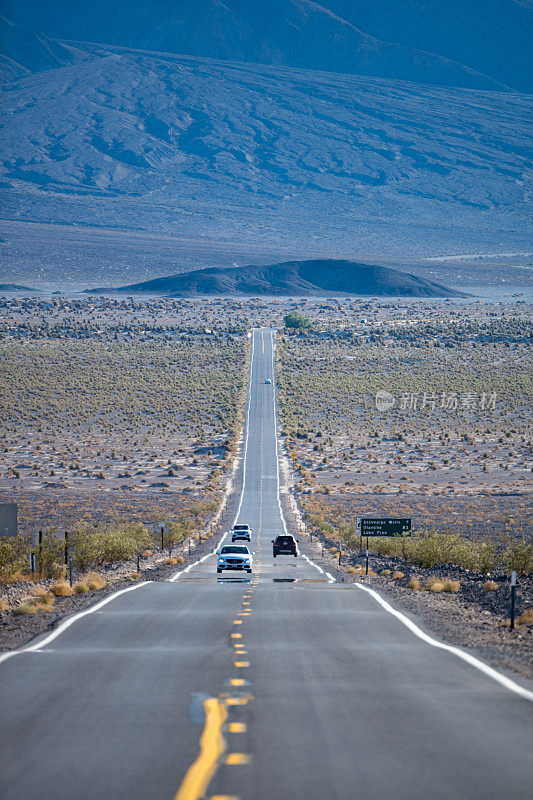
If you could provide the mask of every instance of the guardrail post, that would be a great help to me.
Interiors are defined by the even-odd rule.
[[[366,569],[365,574],[368,575],[369,565],[369,551],[367,547],[366,552]]]
[[[140,573],[140,561],[141,555],[139,552],[137,555],[137,573]]]

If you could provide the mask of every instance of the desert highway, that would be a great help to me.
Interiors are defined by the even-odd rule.
[[[243,488],[237,518],[253,526],[254,574],[217,573],[214,554],[163,582],[147,582],[115,595],[0,662],[1,726],[0,796],[5,800],[28,800],[35,797],[68,800],[238,798],[249,800],[376,800],[424,798],[522,800],[531,788],[532,696],[526,682],[488,671],[482,663],[446,649],[362,587],[338,583],[304,556],[272,558],[271,539],[284,530],[279,501],[273,345],[273,330],[255,330],[243,448]]]

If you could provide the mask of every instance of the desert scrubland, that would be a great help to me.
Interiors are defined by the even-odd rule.
[[[412,516],[414,530],[458,534],[469,539],[484,537],[500,548],[531,538],[530,480],[532,464],[529,409],[531,400],[531,323],[524,306],[446,305],[395,308],[390,304],[366,302],[352,318],[340,304],[337,318],[323,321],[302,335],[295,329],[281,339],[278,351],[280,367],[280,405],[288,449],[294,464],[303,506],[319,525],[321,520],[342,529],[347,540],[354,536],[356,515]]]
[[[505,583],[510,568],[521,573],[520,614],[531,604],[529,584],[532,558],[530,485],[531,467],[531,320],[529,306],[521,300],[511,303],[363,298],[264,299],[58,298],[1,298],[2,395],[0,492],[3,500],[18,502],[21,542],[16,550],[4,540],[1,568],[9,607],[17,609],[25,599],[30,538],[38,529],[78,531],[73,563],[81,586],[88,571],[133,558],[136,552],[158,550],[158,525],[165,524],[168,544],[180,544],[208,521],[220,502],[237,448],[243,416],[249,329],[260,324],[277,328],[277,379],[281,432],[290,463],[296,499],[309,527],[321,533],[325,558],[337,558],[340,543],[346,552],[344,581],[360,577],[356,515],[413,517],[413,535],[409,540],[373,539],[369,547],[395,588],[415,593],[435,578],[432,595],[449,581],[447,591],[485,605],[502,623],[507,612]],[[38,578],[44,589],[63,575],[59,540],[49,539]],[[289,313],[295,327],[284,325]]]
[[[0,492],[3,501],[19,503],[19,542],[3,539],[0,569],[3,579],[12,580],[27,574],[31,538],[42,529],[47,543],[37,575],[50,578],[61,573],[62,547],[59,540],[47,540],[47,531],[75,531],[74,566],[82,570],[132,555],[157,543],[160,526],[166,525],[165,543],[176,544],[203,526],[219,505],[241,431],[248,344],[241,331],[211,333],[181,320],[181,324],[166,323],[164,310],[145,303],[70,302],[59,298],[48,301],[4,301],[0,334],[2,405],[0,420],[0,445],[1,449]]]

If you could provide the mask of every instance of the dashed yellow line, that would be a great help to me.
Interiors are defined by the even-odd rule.
[[[228,733],[245,733],[247,729],[246,723],[241,722],[231,722],[228,726]]]
[[[224,762],[228,765],[245,765],[250,763],[251,759],[250,755],[243,753],[229,753]]]

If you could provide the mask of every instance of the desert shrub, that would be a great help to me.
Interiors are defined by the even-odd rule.
[[[10,579],[18,572],[22,572],[29,569],[29,561],[31,549],[30,543],[20,537],[2,537],[0,540],[0,579],[2,582]]]
[[[408,581],[407,585],[406,583],[407,588],[417,591],[421,589],[421,583],[419,579],[415,577],[413,577]]]
[[[485,582],[483,587],[485,592],[489,593],[490,592],[495,591],[498,587],[498,583],[492,580],[489,580]]]
[[[2,598],[0,598],[0,613],[7,611],[9,608],[9,606],[7,602]]]
[[[528,574],[532,572],[533,568],[533,544],[528,544],[524,541],[519,543],[506,549],[503,555],[504,562],[509,572],[514,570],[519,574]]]
[[[383,569],[379,574],[382,576],[388,576],[391,574],[391,570],[387,569]]]
[[[58,567],[64,559],[64,554],[65,544],[63,538],[53,535],[52,528],[44,533],[41,545],[35,547],[37,568],[40,573],[50,578],[56,578],[58,575]]]
[[[79,581],[74,584],[73,589],[76,594],[80,594],[87,593],[89,590],[89,585],[84,581]]]
[[[478,565],[481,572],[485,574],[493,571],[497,564],[497,555],[495,547],[491,542],[486,541],[479,544],[478,557]]]
[[[177,559],[174,557],[167,557],[163,562],[164,565],[176,565],[177,563]]]
[[[176,557],[176,561],[179,565],[180,564],[184,562],[184,558],[182,556],[178,556]]]
[[[395,571],[392,576],[393,580],[398,580],[404,577],[404,573],[400,571]]]
[[[307,329],[312,327],[312,323],[310,319],[299,312],[295,310],[292,311],[284,317],[284,321],[285,327],[289,328],[302,329]]]
[[[91,566],[104,563],[129,559],[139,552],[144,551],[147,545],[151,543],[149,531],[144,525],[137,523],[119,523],[112,525],[104,525],[93,528],[86,528],[76,533],[76,544],[73,556],[73,563],[79,569],[84,570]]]

